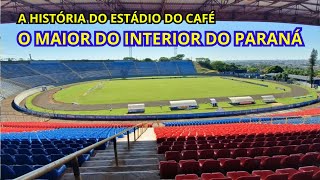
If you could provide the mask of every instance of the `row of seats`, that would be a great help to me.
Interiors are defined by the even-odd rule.
[[[189,141],[187,142],[190,144],[183,144],[177,143],[181,141],[176,142],[172,145],[164,145],[162,142],[162,145],[158,146],[157,151],[160,155],[167,151],[174,151],[191,150],[218,149],[222,149],[243,148],[259,148],[263,147],[266,149],[273,147],[274,149],[278,148],[280,149],[284,147],[293,147],[299,150],[300,149],[304,148],[305,149],[318,149],[319,146],[320,148],[320,139],[305,139],[305,140],[277,141],[264,141],[252,142],[230,143],[205,143],[208,141],[204,141],[203,144],[195,144],[195,142]],[[309,144],[313,144],[310,146],[309,148]]]
[[[288,124],[275,125],[273,124],[261,124],[237,123],[235,124],[228,124],[214,125],[192,126],[166,127],[159,127],[154,130],[158,139],[163,138],[176,137],[185,136],[183,137],[196,136],[194,137],[201,136],[217,136],[236,135],[271,134],[282,133],[282,134],[286,133],[299,132],[307,132],[307,134],[310,132],[317,133],[320,128],[320,124],[305,124],[297,126],[298,125]]]
[[[318,124],[320,121],[318,117],[310,117],[306,118],[301,115],[301,114],[298,116],[294,116],[284,115],[279,117],[277,116],[273,117],[272,115],[269,117],[259,117],[241,118],[235,117],[237,118],[228,118],[209,120],[198,120],[188,121],[170,122],[166,122],[163,124],[167,127],[174,126],[181,126],[200,125],[221,124],[242,123],[252,123],[273,124]],[[320,113],[316,113],[312,115],[315,116],[319,114]]]
[[[203,173],[221,172],[224,173],[232,171],[245,171],[250,172],[256,170],[274,170],[282,168],[298,168],[302,166],[318,165],[320,162],[320,155],[316,152],[305,154],[293,154],[289,156],[285,155],[279,155],[271,157],[265,156],[261,156],[253,158],[247,157],[240,157],[236,159],[226,158],[221,158],[216,160],[212,159],[201,159],[197,161],[193,159],[191,160],[181,160],[177,162],[173,160],[167,161],[161,161],[159,164],[160,174],[161,178],[172,178],[179,174],[197,174],[199,175]],[[303,158],[308,158],[308,161],[304,161]]]
[[[315,166],[307,166],[303,167],[298,168],[300,169],[287,168],[281,169],[277,169],[275,172],[270,170],[256,170],[251,173],[251,174],[245,171],[235,171],[227,172],[225,176],[224,174],[218,172],[216,173],[205,173],[201,174],[201,180],[319,180],[320,178],[320,171],[319,167]],[[184,175],[177,175],[174,180],[187,180],[185,179],[194,180],[199,180],[199,179],[198,175],[194,174],[188,174]]]
[[[61,148],[61,150],[57,149],[52,149],[48,150],[49,153],[46,151],[32,153],[30,154],[24,153],[26,154],[16,154],[12,155],[8,153],[9,154],[1,154],[1,162],[2,164],[11,165],[45,165],[64,157],[65,156],[75,152],[80,149],[74,148]],[[84,154],[78,157],[79,164],[80,166],[86,161],[90,159],[90,154]],[[93,151],[89,153],[93,153]]]
[[[83,61],[79,62],[69,61],[35,61],[33,62],[7,62],[1,63],[1,77],[24,85],[30,87],[35,87],[40,85],[53,84],[62,84],[76,82],[86,80],[91,80],[97,78],[124,78],[129,77],[150,76],[173,75],[195,75],[196,71],[192,61],[179,61],[157,62],[120,61]]]
[[[266,141],[281,141],[290,140],[303,139],[320,138],[320,136],[317,129],[314,131],[307,131],[301,132],[287,133],[263,134],[259,134],[253,135],[255,134],[245,135],[230,135],[226,136],[222,135],[214,136],[210,135],[204,136],[181,136],[175,137],[177,136],[169,137],[161,137],[157,138],[157,143],[183,141],[181,142],[190,141],[212,141],[212,143],[216,143],[239,142],[245,142]]]
[[[43,166],[36,165],[34,166],[26,165],[16,165],[10,166],[2,164],[1,165],[1,179],[13,179],[23,175],[39,168]],[[66,166],[64,165],[59,168],[55,169],[48,173],[40,177],[39,179],[42,179],[55,180],[62,176],[66,169]]]
[[[1,133],[19,132],[30,132],[44,130],[49,130],[53,128],[34,128],[30,127],[32,128],[26,127],[1,127]]]
[[[226,144],[226,146],[231,146],[240,147],[238,146],[245,147],[252,147],[265,146],[264,143],[268,146],[267,142],[275,142],[276,145],[296,145],[303,144],[318,143],[320,142],[320,138],[316,135],[308,135],[310,136],[305,136],[305,138],[302,136],[298,136],[300,137],[295,136],[285,137],[286,136],[281,137],[273,138],[275,137],[270,138],[266,138],[246,139],[224,139],[220,140],[216,139],[208,140],[196,140],[176,141],[165,141],[161,142],[159,146],[164,145],[170,145],[168,146],[176,145],[180,145],[197,144],[195,145],[208,144],[217,143],[222,144]]]
[[[78,139],[30,139],[7,139],[1,140],[1,146],[4,145],[18,145],[16,146],[25,145],[29,145],[29,147],[32,147],[33,144],[35,149],[37,145],[40,145],[41,147],[47,145],[66,144],[71,144],[76,143],[80,144],[91,143],[95,143],[101,140],[103,140],[103,138],[99,139],[95,138],[82,138]]]
[[[6,122],[0,122],[0,126],[3,127],[11,127],[22,128],[20,127],[27,128],[114,128],[127,127],[131,127],[135,125],[134,123],[86,123],[62,122],[16,122],[4,121]]]
[[[20,140],[18,139],[22,140],[35,139],[33,140],[42,139],[49,139],[47,140],[54,139],[88,139],[92,138],[103,139],[110,137],[126,129],[127,128],[61,128],[59,129],[47,130],[43,131],[31,132],[7,133],[2,133],[1,136],[1,140],[15,140],[13,139]],[[132,130],[131,129],[130,133],[134,131]]]
[[[216,159],[221,158],[225,158],[248,157],[265,156],[282,155],[286,155],[298,153],[316,152],[320,151],[320,144],[312,144],[310,145],[302,145],[296,146],[298,145],[284,146],[265,147],[247,148],[224,149],[214,149],[192,150],[184,150],[176,149],[165,152],[165,156],[167,160],[174,160],[178,161],[180,159],[191,159],[212,158]]]
[[[320,114],[320,108],[308,108],[310,109],[305,109],[298,111],[288,112],[284,113],[280,113],[272,114],[271,116],[281,117],[282,116],[315,116]]]

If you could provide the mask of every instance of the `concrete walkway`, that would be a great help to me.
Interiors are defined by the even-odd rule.
[[[163,155],[158,155],[156,149],[157,146],[156,141],[156,137],[153,128],[149,128],[145,133],[144,132],[136,142],[133,138],[133,133],[130,134],[130,150],[128,150],[127,143],[127,136],[117,139],[118,157],[119,166],[116,166],[115,163],[113,145],[111,145],[105,150],[101,150],[97,151],[96,155],[89,160],[84,163],[80,168],[81,176],[82,180],[129,180],[133,179],[146,180],[153,180],[160,179],[158,165],[160,160],[164,160]],[[61,179],[64,180],[69,180],[74,179],[72,168],[68,168],[67,171]]]

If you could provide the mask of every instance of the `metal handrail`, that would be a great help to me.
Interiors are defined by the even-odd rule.
[[[129,137],[129,133],[133,128],[134,132],[134,140],[138,139],[146,130],[149,126],[144,126],[148,123],[141,123],[126,129],[112,136],[105,139],[73,153],[55,161],[48,164],[40,168],[30,172],[26,174],[16,178],[16,180],[30,180],[38,178],[47,173],[55,169],[60,167],[65,164],[71,162],[73,167],[73,172],[76,180],[80,180],[81,179],[80,175],[80,171],[78,161],[78,157],[102,145],[107,142],[112,140],[114,144],[114,150],[115,156],[116,166],[118,166],[118,159],[116,142],[116,138],[121,135],[122,135],[127,132],[128,148],[129,150],[130,148],[129,141],[130,141]],[[136,135],[135,131],[138,130],[138,136],[136,139]],[[142,131],[140,129],[141,127]]]

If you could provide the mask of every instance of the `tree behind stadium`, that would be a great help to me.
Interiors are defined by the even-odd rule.
[[[315,76],[314,67],[315,66],[318,54],[317,50],[313,49],[310,56],[309,61],[309,80],[311,85],[311,89],[313,87],[314,77]]]

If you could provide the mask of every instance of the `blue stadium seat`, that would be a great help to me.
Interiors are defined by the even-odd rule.
[[[16,177],[17,176],[15,172],[11,166],[6,166],[8,165],[1,164],[1,179],[12,179]]]
[[[7,165],[12,165],[16,164],[16,160],[15,160],[14,156],[7,154],[1,154],[1,163]]]
[[[15,173],[17,177],[21,176],[30,172],[33,171],[33,167],[29,165],[15,165],[13,166],[12,166]]]
[[[37,149],[31,149],[32,154],[39,154],[46,155],[47,153],[44,149],[40,148],[35,148]]]
[[[40,179],[44,179],[53,180],[59,179],[60,176],[65,172],[66,168],[66,166],[64,165],[59,168],[55,169],[44,175],[40,177]],[[39,168],[43,166],[39,166],[37,165],[33,167],[34,169],[34,170]]]
[[[31,157],[27,155],[23,154],[17,154],[15,155],[16,163],[19,165],[33,165],[34,163]]]
[[[4,153],[12,155],[18,154],[17,150],[16,149],[12,149],[8,148],[9,149],[2,149]]]
[[[32,155],[31,151],[29,150],[31,149],[27,149],[25,148],[23,149],[18,149],[18,152],[19,154]]]
[[[59,149],[55,148],[49,148],[51,149],[46,149],[47,153],[50,154],[62,154],[62,153]]]
[[[32,156],[34,163],[35,164],[40,165],[44,165],[48,164],[52,162],[51,159],[46,155],[40,154],[38,155],[34,155]]]

